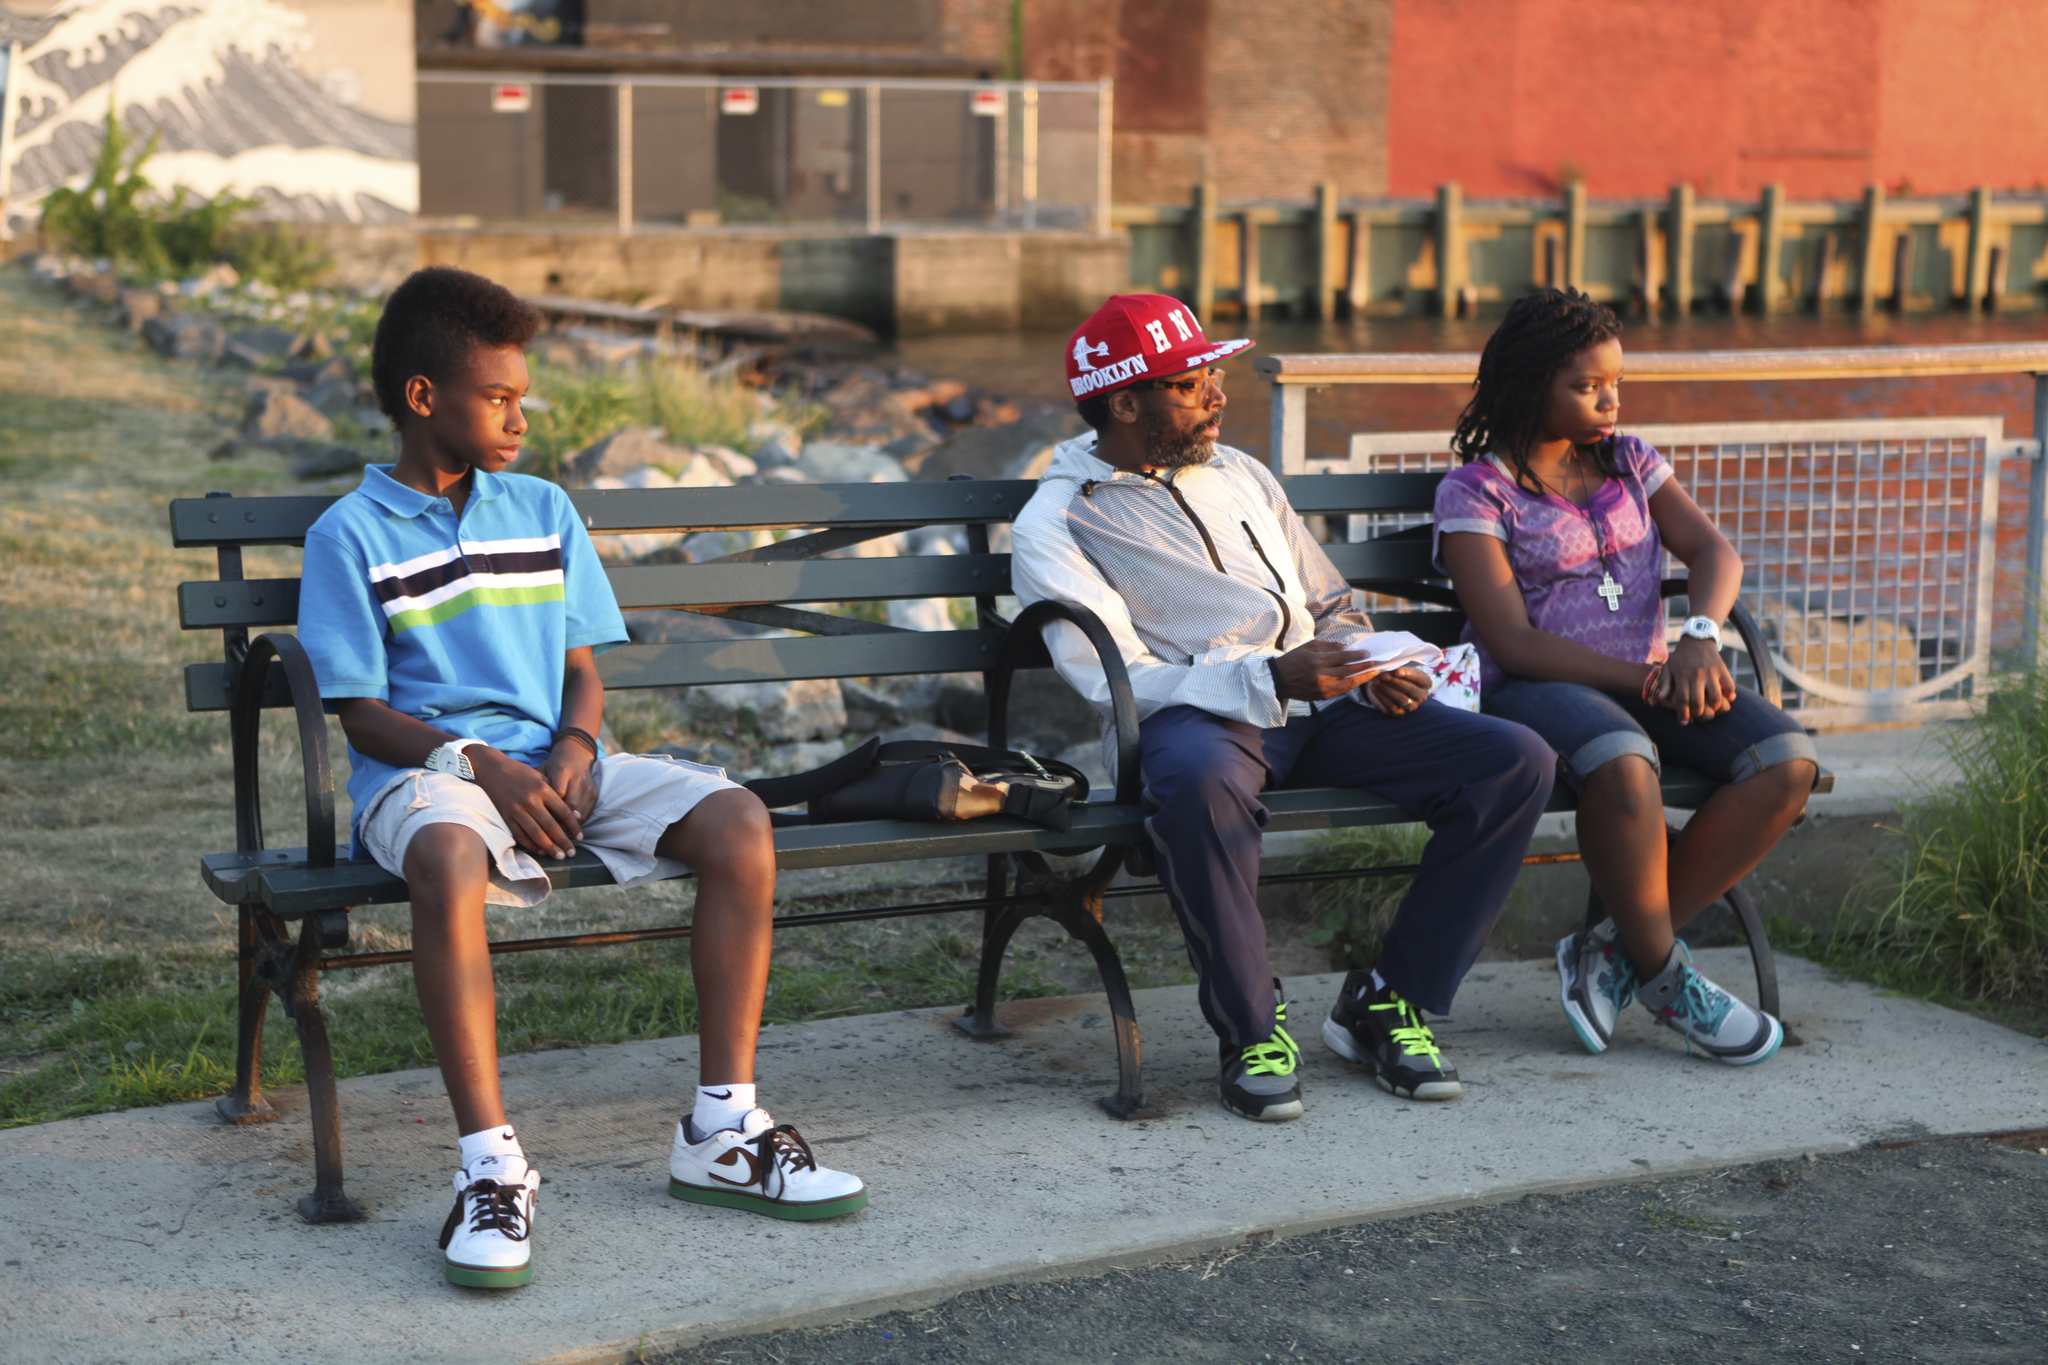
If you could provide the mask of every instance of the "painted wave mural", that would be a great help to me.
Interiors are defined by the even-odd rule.
[[[158,134],[158,150],[144,171],[160,190],[182,185],[205,195],[227,188],[261,201],[269,218],[377,223],[403,221],[418,210],[418,178],[413,127],[373,117],[334,100],[292,60],[311,43],[303,15],[268,0],[86,0],[31,19],[0,10],[0,49],[13,40],[22,43],[21,68],[8,76],[4,113],[15,120],[8,218],[17,231],[35,223],[42,197],[58,185],[83,183],[98,149],[110,103],[140,140]]]

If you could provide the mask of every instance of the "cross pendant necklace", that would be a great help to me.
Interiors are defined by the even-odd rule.
[[[1605,600],[1609,612],[1619,612],[1619,599],[1624,595],[1624,589],[1613,577],[1610,571],[1603,564],[1603,578],[1595,592]]]

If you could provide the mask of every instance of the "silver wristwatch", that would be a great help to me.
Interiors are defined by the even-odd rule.
[[[425,766],[428,770],[453,774],[466,781],[475,782],[476,778],[472,763],[463,750],[470,746],[480,744],[480,740],[466,738],[454,740],[437,747],[426,757]]]
[[[1718,647],[1721,642],[1721,629],[1718,623],[1705,616],[1694,616],[1687,619],[1681,627],[1681,635],[1690,638],[1709,640]]]

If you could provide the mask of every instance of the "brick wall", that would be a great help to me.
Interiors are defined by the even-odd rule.
[[[2018,0],[1687,0],[1394,0],[1395,60],[1388,118],[1391,191],[1421,196],[1452,179],[1470,195],[1548,195],[1575,173],[1599,196],[1662,195],[1674,182],[1690,181],[1703,197],[1754,198],[1766,183],[1781,182],[1795,198],[1852,198],[1871,182],[1929,192],[1959,191],[1981,183],[2025,189],[2048,177],[2048,105],[2004,64],[2048,48],[2048,4]]]
[[[1036,80],[1091,80],[1110,73],[1117,83],[1113,171],[1116,199],[1125,203],[1182,203],[1205,173],[1215,175],[1222,198],[1308,199],[1319,179],[1334,179],[1343,194],[1382,193],[1386,180],[1385,133],[1387,74],[1393,0],[1290,0],[1284,6],[1247,0],[1025,0],[1025,71]]]

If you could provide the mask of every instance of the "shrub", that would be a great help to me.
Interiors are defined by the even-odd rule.
[[[1346,969],[1374,965],[1385,933],[1413,881],[1413,876],[1384,875],[1311,884],[1305,901],[1317,925],[1302,937],[1309,945],[1328,948],[1335,963]],[[1334,831],[1322,838],[1301,860],[1296,871],[1321,871],[1412,865],[1419,861],[1428,832],[1420,825],[1363,827]]]
[[[101,146],[91,175],[83,188],[58,187],[44,199],[42,225],[50,243],[89,257],[111,259],[125,274],[145,280],[189,277],[222,260],[234,264],[241,275],[288,289],[306,288],[317,282],[332,264],[318,249],[277,224],[250,224],[244,221],[257,202],[226,190],[202,199],[180,186],[164,197],[143,172],[159,141],[155,133],[137,152],[133,135],[124,129],[110,106]]]
[[[1945,737],[1960,777],[1955,786],[1927,791],[1903,811],[1904,850],[1890,862],[1872,900],[1846,909],[1826,948],[1828,959],[1864,970],[1881,983],[2003,1004],[2048,1005],[2048,674],[2032,670],[2004,678],[1978,720],[1955,728]]]

